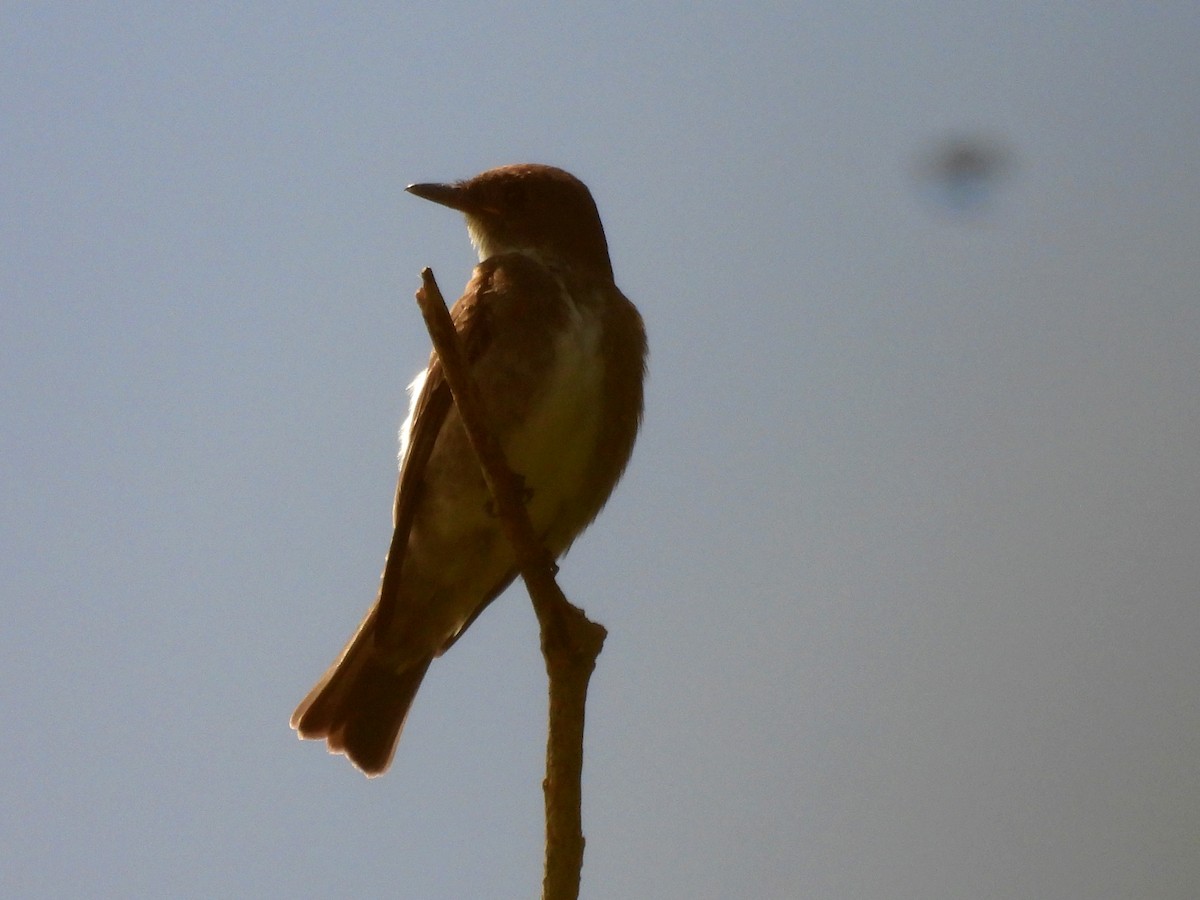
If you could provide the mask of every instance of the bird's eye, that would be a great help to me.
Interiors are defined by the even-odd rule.
[[[527,193],[525,185],[519,181],[513,181],[504,185],[501,194],[502,202],[505,208],[510,210],[520,208],[525,204],[527,197]]]

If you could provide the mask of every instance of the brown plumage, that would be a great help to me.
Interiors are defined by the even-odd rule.
[[[451,315],[510,466],[525,479],[531,520],[549,552],[559,557],[602,508],[628,461],[641,418],[646,345],[640,314],[615,286],[602,225],[588,189],[572,175],[551,167],[527,164],[494,169],[455,185],[411,185],[410,192],[463,212],[481,260]],[[401,466],[394,512],[394,532],[376,601],[342,654],[299,706],[291,721],[301,738],[326,739],[331,752],[342,753],[369,776],[387,769],[412,702],[430,663],[451,645],[516,575],[514,558],[490,506],[490,498],[435,356],[414,383],[410,415],[402,430]]]

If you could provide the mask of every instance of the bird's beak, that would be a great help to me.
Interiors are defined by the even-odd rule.
[[[467,212],[467,201],[466,192],[461,185],[455,184],[427,183],[420,183],[407,186],[406,191],[416,196],[462,212]]]

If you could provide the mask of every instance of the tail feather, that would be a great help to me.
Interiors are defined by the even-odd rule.
[[[399,671],[376,650],[374,639],[374,616],[372,612],[337,662],[331,667],[294,712],[290,723],[301,739],[325,739],[331,753],[341,753],[369,777],[381,774],[388,768],[409,710],[432,658],[424,658]]]

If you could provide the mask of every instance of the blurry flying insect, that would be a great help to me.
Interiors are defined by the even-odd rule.
[[[922,195],[927,197],[943,211],[958,216],[966,216],[985,212],[991,205],[999,187],[1012,172],[1015,166],[1012,152],[996,139],[977,135],[960,135],[941,139],[922,155],[917,168],[918,181]]]

